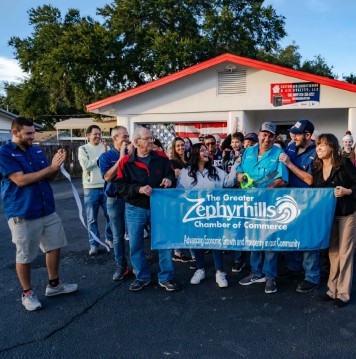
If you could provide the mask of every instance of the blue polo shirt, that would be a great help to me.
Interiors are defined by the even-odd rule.
[[[101,154],[98,160],[98,165],[100,169],[102,176],[103,177],[108,170],[115,165],[115,163],[119,160],[120,156],[120,153],[114,148]],[[112,182],[106,182],[105,180],[104,189],[105,194],[109,197],[115,197],[116,195],[115,187]]]
[[[288,169],[283,163],[278,160],[279,154],[283,152],[280,148],[276,146],[272,146],[270,150],[263,154],[261,158],[258,161],[258,155],[259,145],[255,145],[247,148],[244,152],[241,163],[235,171],[249,174],[250,177],[256,181],[261,179],[265,177],[271,172],[278,171],[277,175],[269,181],[260,185],[259,188],[264,188],[268,186],[276,180],[274,179],[281,178],[288,183]]]
[[[298,154],[298,149],[294,142],[284,149],[285,152],[289,157],[292,163],[300,169],[305,171],[310,174],[312,174],[312,165],[314,160],[316,156],[316,146],[313,140],[311,144],[303,153]],[[289,177],[289,187],[298,187],[296,188],[305,187],[311,187],[302,180],[291,171],[290,170]]]
[[[6,216],[8,220],[13,217],[18,217],[26,219],[34,219],[46,216],[52,214],[55,210],[55,206],[53,192],[48,180],[42,180],[36,183],[24,187],[20,187],[10,180],[8,175],[18,172],[23,172],[24,174],[33,173],[50,166],[41,148],[34,146],[28,147],[25,151],[20,148],[14,143],[10,141],[0,148],[0,171],[2,175],[2,181],[1,192],[3,204]]]

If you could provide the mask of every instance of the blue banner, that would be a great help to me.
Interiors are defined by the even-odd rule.
[[[253,251],[257,250],[292,251],[323,249],[328,247],[336,202],[333,188],[303,188],[257,189],[194,189],[190,190],[180,189],[154,189],[151,198],[151,243],[152,249],[178,248],[201,248],[212,249]]]

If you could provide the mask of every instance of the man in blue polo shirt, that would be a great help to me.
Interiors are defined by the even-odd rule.
[[[124,157],[128,153],[129,137],[127,129],[122,126],[117,126],[112,129],[111,134],[114,148],[101,154],[98,160],[98,164],[102,175],[105,181],[104,187],[104,191],[107,197],[107,212],[109,216],[113,235],[113,244],[116,269],[113,275],[113,280],[118,281],[123,280],[129,273],[127,266],[127,262],[125,254],[125,203],[121,198],[117,196],[115,187],[112,182],[113,180],[117,178],[119,159]]]
[[[4,208],[12,236],[12,240],[16,247],[16,271],[23,290],[22,295],[22,303],[27,310],[31,311],[41,308],[41,304],[31,287],[31,262],[36,258],[39,246],[46,255],[46,262],[49,280],[45,293],[46,297],[73,292],[77,290],[77,284],[68,284],[60,282],[58,273],[60,254],[60,248],[66,245],[66,239],[61,220],[55,211],[55,206],[53,194],[49,181],[54,178],[66,158],[65,150],[59,150],[54,156],[50,165],[40,147],[32,146],[35,133],[33,122],[25,118],[19,117],[12,122],[12,140],[0,148],[0,172],[2,176],[1,194]]]
[[[304,188],[310,187],[313,183],[312,170],[312,165],[316,155],[316,148],[315,143],[311,138],[314,131],[314,125],[309,121],[304,119],[299,121],[289,130],[295,137],[294,141],[284,150],[286,152],[279,156],[279,160],[285,164],[290,171],[289,178],[289,187]],[[302,293],[308,293],[318,286],[320,281],[319,253],[316,249],[311,251],[297,252],[286,252],[286,264],[287,268],[285,272],[279,276],[283,279],[301,271],[303,267],[305,271],[305,279],[297,285],[296,291]]]
[[[272,122],[264,122],[258,134],[259,145],[249,147],[245,151],[241,162],[237,169],[237,179],[239,183],[243,182],[246,174],[255,180],[260,180],[266,178],[271,174],[276,171],[276,175],[259,186],[265,188],[273,188],[284,187],[288,181],[288,171],[284,164],[277,160],[282,150],[274,145],[276,132],[276,125]],[[250,259],[252,273],[239,281],[239,285],[249,285],[260,282],[266,282],[265,289],[265,294],[275,293],[277,288],[275,279],[277,275],[277,253],[272,251],[252,251]]]

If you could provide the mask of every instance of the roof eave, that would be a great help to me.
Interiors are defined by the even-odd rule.
[[[156,88],[185,77],[225,62],[232,62],[236,64],[267,71],[303,80],[341,89],[352,92],[356,92],[356,85],[341,81],[336,80],[321,76],[315,75],[309,73],[280,66],[231,54],[224,54],[192,66],[188,68],[151,82],[126,91],[106,98],[90,104],[85,107],[88,112],[98,112],[100,108],[101,108]]]

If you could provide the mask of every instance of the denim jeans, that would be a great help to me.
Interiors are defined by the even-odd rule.
[[[117,197],[107,197],[107,212],[110,219],[110,223],[113,236],[114,257],[116,265],[125,269],[127,268],[127,262],[125,254],[125,202],[121,199]]]
[[[215,270],[219,270],[222,271],[223,269],[223,252],[220,250],[212,250],[212,253],[215,266]],[[194,251],[196,262],[197,269],[204,269],[205,264],[204,263],[204,249],[194,249]]]
[[[145,257],[144,246],[144,229],[150,220],[150,210],[132,205],[133,204],[126,203],[125,208],[125,218],[128,231],[130,248],[130,256],[132,265],[137,279],[146,282],[150,280],[150,271]],[[158,278],[159,282],[164,282],[173,279],[174,269],[172,258],[172,249],[164,249],[158,250],[160,271],[158,274]]]
[[[286,252],[285,256],[287,268],[293,271],[298,271],[304,268],[305,272],[305,279],[314,284],[319,284],[320,280],[320,274],[319,259],[320,255],[318,250],[313,250],[309,251],[305,251],[301,252],[294,251],[290,252]]]
[[[235,252],[234,264],[241,263],[239,264],[244,263],[245,263],[246,253],[247,252],[239,251],[235,251]]]
[[[277,252],[267,251],[264,252],[260,251],[251,251],[250,261],[252,273],[256,274],[258,277],[262,277],[263,273],[267,278],[275,279],[277,274]]]
[[[113,240],[113,237],[110,225],[110,221],[109,217],[107,213],[106,198],[107,198],[102,188],[98,188],[94,189],[84,189],[84,202],[86,213],[88,229],[91,231],[100,239],[97,219],[100,206],[102,207],[106,221],[105,238],[111,241]],[[89,233],[88,235],[89,245],[98,247],[99,243],[96,242]]]

